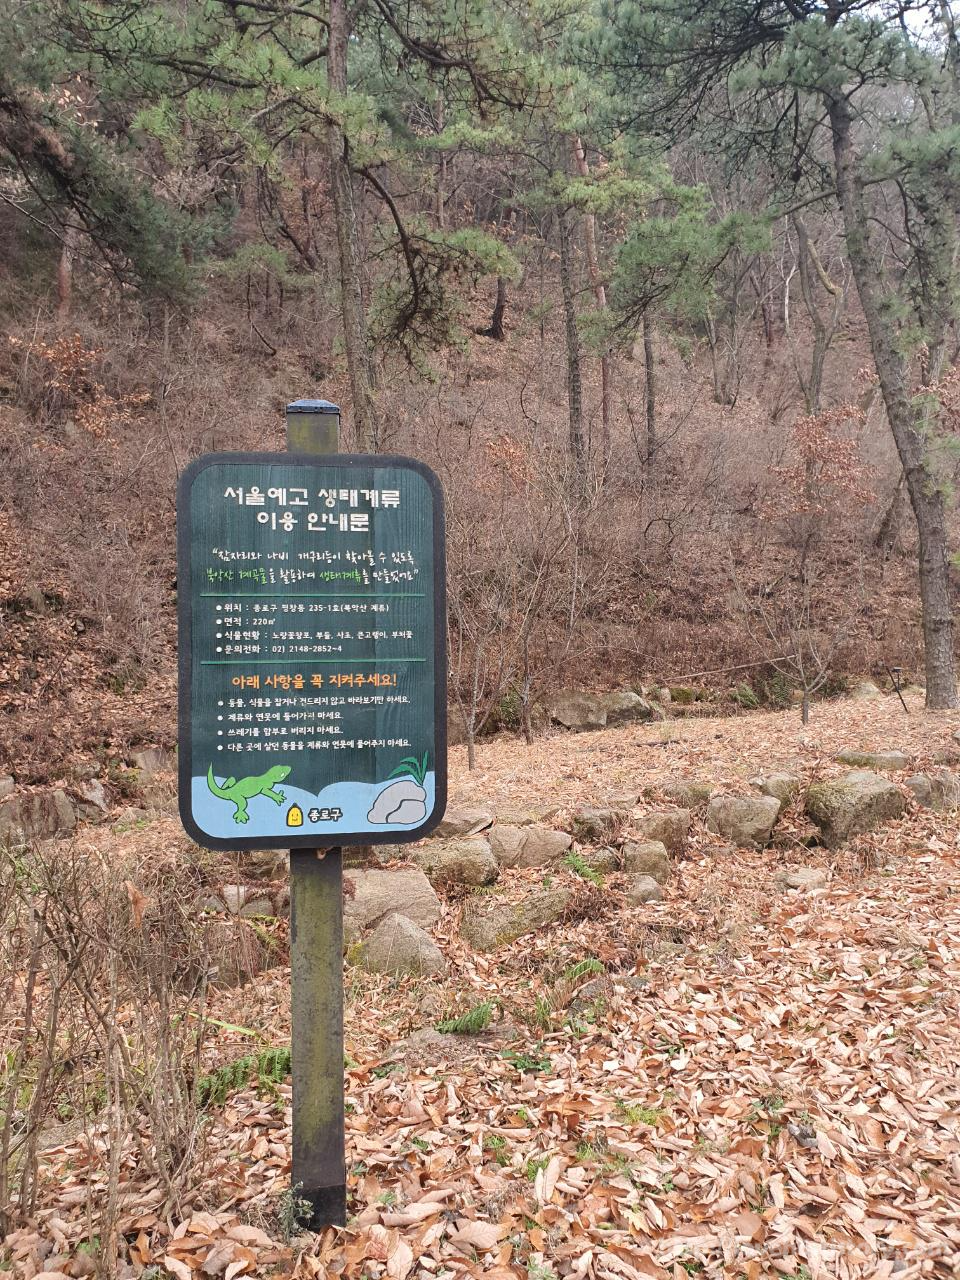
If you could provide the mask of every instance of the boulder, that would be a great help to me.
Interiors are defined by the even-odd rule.
[[[906,807],[906,800],[898,788],[891,782],[870,771],[859,770],[848,773],[845,778],[815,783],[808,788],[805,801],[806,812],[819,827],[827,844],[834,847],[853,835],[872,830],[888,819],[899,817]]]
[[[554,818],[557,812],[557,806],[509,807],[498,809],[495,819],[496,823],[520,827],[542,822],[547,822]]]
[[[782,869],[775,875],[774,882],[777,887],[783,890],[809,890],[823,888],[827,883],[827,872],[821,868],[807,867],[795,867]]]
[[[210,980],[213,985],[224,987],[241,986],[281,960],[279,949],[270,947],[258,931],[244,921],[236,918],[230,920],[208,920],[203,927],[205,947],[210,958]]]
[[[938,768],[906,778],[905,784],[913,793],[918,803],[925,807],[938,811],[952,811],[960,808],[960,776],[944,768]]]
[[[636,828],[646,841],[658,841],[664,845],[671,857],[677,857],[683,852],[688,837],[691,821],[690,809],[679,808],[670,810],[656,810],[648,812],[635,822]]]
[[[237,855],[239,864],[243,875],[255,880],[274,880],[287,876],[289,869],[289,853],[285,850],[272,849],[270,850],[246,850]]]
[[[787,772],[774,772],[752,779],[751,784],[757,788],[763,795],[772,797],[778,801],[781,809],[786,808],[791,802],[801,786],[801,780],[797,775]]]
[[[532,826],[524,829],[526,833],[519,859],[515,865],[522,868],[540,867],[550,865],[560,860],[569,850],[572,844],[572,838],[568,833],[541,826]]]
[[[110,802],[102,782],[96,778],[89,778],[78,783],[76,789],[83,803],[81,810],[84,816],[96,820],[109,812]]]
[[[502,867],[514,867],[518,865],[527,836],[526,828],[498,822],[491,829],[489,835],[489,845],[498,864]]]
[[[176,759],[174,753],[170,752],[159,746],[149,746],[131,754],[131,765],[138,770],[142,778],[146,779],[161,772],[168,772],[176,769]]]
[[[644,698],[630,690],[620,690],[601,695],[600,704],[606,715],[605,724],[609,727],[625,723],[638,721],[643,722],[664,718],[662,711]]]
[[[584,806],[575,811],[571,823],[574,836],[579,840],[587,842],[604,840],[617,831],[629,819],[629,812],[624,808],[616,809],[601,807]]]
[[[714,790],[713,782],[703,779],[676,779],[662,782],[655,787],[646,788],[645,794],[648,798],[658,794],[684,809],[693,810],[700,808],[708,802]]]
[[[423,928],[429,928],[439,919],[441,912],[440,902],[424,872],[418,868],[386,869],[372,868],[351,870],[343,874],[343,916],[345,941],[354,941],[361,932],[392,912],[399,912]]]
[[[780,809],[780,801],[772,796],[765,795],[758,797],[739,797],[723,796],[712,799],[707,809],[706,825],[709,830],[743,847],[762,847],[769,843]]]
[[[617,849],[610,847],[603,847],[588,851],[582,855],[585,863],[593,870],[601,874],[611,874],[620,870],[623,863],[622,855]]]
[[[490,844],[497,862],[501,866],[527,868],[549,865],[560,860],[572,845],[572,837],[567,833],[544,827],[536,826],[520,827],[497,824],[491,831]]]
[[[639,905],[653,901],[661,901],[663,896],[660,886],[656,879],[648,875],[639,875],[631,880],[627,885],[625,891],[625,899],[629,905]]]
[[[77,812],[68,795],[61,789],[16,795],[0,803],[0,845],[15,846],[70,833],[75,829],[77,822]]]
[[[667,849],[661,841],[652,840],[643,842],[629,842],[623,846],[623,863],[624,871],[632,875],[653,880],[660,884],[666,883],[671,874],[671,862]]]
[[[275,913],[272,899],[256,889],[249,886],[238,884],[224,884],[219,891],[219,898],[211,898],[207,904],[211,909],[224,911],[228,914],[250,918],[258,916],[271,916]]]
[[[576,732],[580,732],[604,728],[607,722],[607,712],[602,696],[572,691],[560,691],[545,703],[545,709],[551,721],[563,728]]]
[[[520,903],[511,904],[486,895],[473,897],[465,904],[461,926],[461,933],[464,939],[478,951],[489,952],[535,930],[548,926],[563,915],[571,896],[571,890],[559,886],[530,892]]]
[[[432,834],[436,838],[451,838],[471,835],[487,829],[494,823],[494,816],[484,808],[447,808],[443,818]]]
[[[904,752],[897,750],[882,752],[873,752],[848,749],[839,753],[834,757],[837,762],[860,768],[884,772],[893,771],[900,771],[908,768],[912,759]]]
[[[425,931],[404,915],[393,913],[383,918],[365,939],[358,958],[361,965],[367,972],[424,976],[436,974],[444,967],[443,955],[434,941]]]
[[[872,680],[865,679],[854,684],[850,691],[849,697],[858,700],[873,700],[882,698],[883,694],[879,688]]]
[[[434,886],[457,884],[479,886],[491,883],[498,877],[498,866],[489,842],[485,838],[475,837],[440,842],[430,841],[412,854],[412,859],[425,873]]]

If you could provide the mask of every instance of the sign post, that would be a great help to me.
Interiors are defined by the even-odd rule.
[[[342,847],[336,845],[325,850],[290,850],[291,1061],[293,1094],[292,1149],[292,1185],[295,1197],[310,1205],[310,1227],[346,1225],[346,1196],[344,1086],[342,875]],[[304,401],[286,406],[287,449],[305,454],[333,455],[339,452],[340,409],[326,401]]]
[[[392,456],[338,454],[339,409],[325,401],[298,401],[287,408],[288,453],[210,453],[184,471],[178,492],[178,584],[180,663],[179,793],[182,823],[196,842],[213,849],[280,848],[290,849],[293,1114],[293,1192],[310,1206],[310,1227],[345,1222],[342,942],[342,848],[351,845],[418,841],[441,820],[446,800],[446,668],[442,497],[435,475],[417,461]]]

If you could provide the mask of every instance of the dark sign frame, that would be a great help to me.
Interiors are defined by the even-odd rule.
[[[178,750],[178,791],[180,819],[188,835],[200,846],[214,850],[331,848],[346,845],[402,844],[418,841],[435,829],[443,819],[447,798],[447,670],[445,563],[445,520],[443,494],[438,477],[428,466],[407,456],[380,454],[310,454],[287,452],[224,452],[206,454],[193,462],[182,472],[177,489],[178,696],[179,743]],[[428,485],[433,499],[434,631],[434,806],[422,825],[412,829],[336,833],[336,839],[316,834],[297,835],[293,829],[275,836],[219,838],[203,831],[193,819],[191,803],[192,771],[192,593],[190,589],[190,555],[192,534],[191,491],[195,479],[211,465],[233,464],[349,468],[384,468],[392,466],[417,472]]]

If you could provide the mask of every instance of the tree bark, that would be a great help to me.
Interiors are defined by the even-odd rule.
[[[576,483],[581,489],[585,479],[585,447],[582,406],[582,383],[580,359],[580,349],[572,277],[569,237],[565,211],[558,212],[560,275],[564,320],[566,353],[570,454]]]
[[[658,441],[656,411],[656,389],[654,340],[655,332],[654,323],[646,311],[643,316],[642,329],[645,381],[646,447],[646,464],[648,468],[653,466],[658,448]]]
[[[600,270],[596,236],[596,218],[592,212],[587,212],[583,220],[585,253],[588,271],[598,310],[602,312],[606,311],[607,303],[604,283]],[[611,353],[605,348],[601,356],[601,412],[603,455],[605,465],[609,459],[611,450],[612,429],[613,365]],[[581,137],[575,136],[573,146],[574,159],[581,176],[588,179],[590,172]]]
[[[58,322],[64,322],[69,318],[72,302],[73,272],[74,255],[77,242],[77,230],[70,224],[64,232],[58,265],[57,282],[57,306],[56,317]]]
[[[892,432],[902,464],[906,483],[919,534],[919,578],[925,651],[926,705],[934,710],[958,706],[953,623],[949,585],[948,548],[943,494],[929,466],[915,410],[911,402],[909,367],[900,349],[878,266],[879,256],[871,242],[867,213],[851,135],[851,113],[846,99],[825,95],[825,105],[830,123],[839,196],[850,263],[867,326],[872,353]]]
[[[497,290],[496,299],[491,318],[490,325],[486,328],[477,331],[480,336],[486,336],[498,341],[503,341],[505,337],[503,322],[506,303],[506,281],[504,277],[497,276]]]
[[[326,143],[337,240],[344,344],[353,403],[354,421],[358,450],[372,453],[378,446],[378,426],[374,393],[375,381],[372,357],[369,347],[362,290],[361,260],[348,141],[339,119],[331,118],[326,128]],[[347,58],[349,26],[345,0],[330,0],[327,72],[334,116],[340,111],[347,92]]]

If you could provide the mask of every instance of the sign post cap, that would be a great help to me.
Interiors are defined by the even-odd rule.
[[[340,414],[339,406],[323,399],[301,399],[286,405],[286,414]]]

